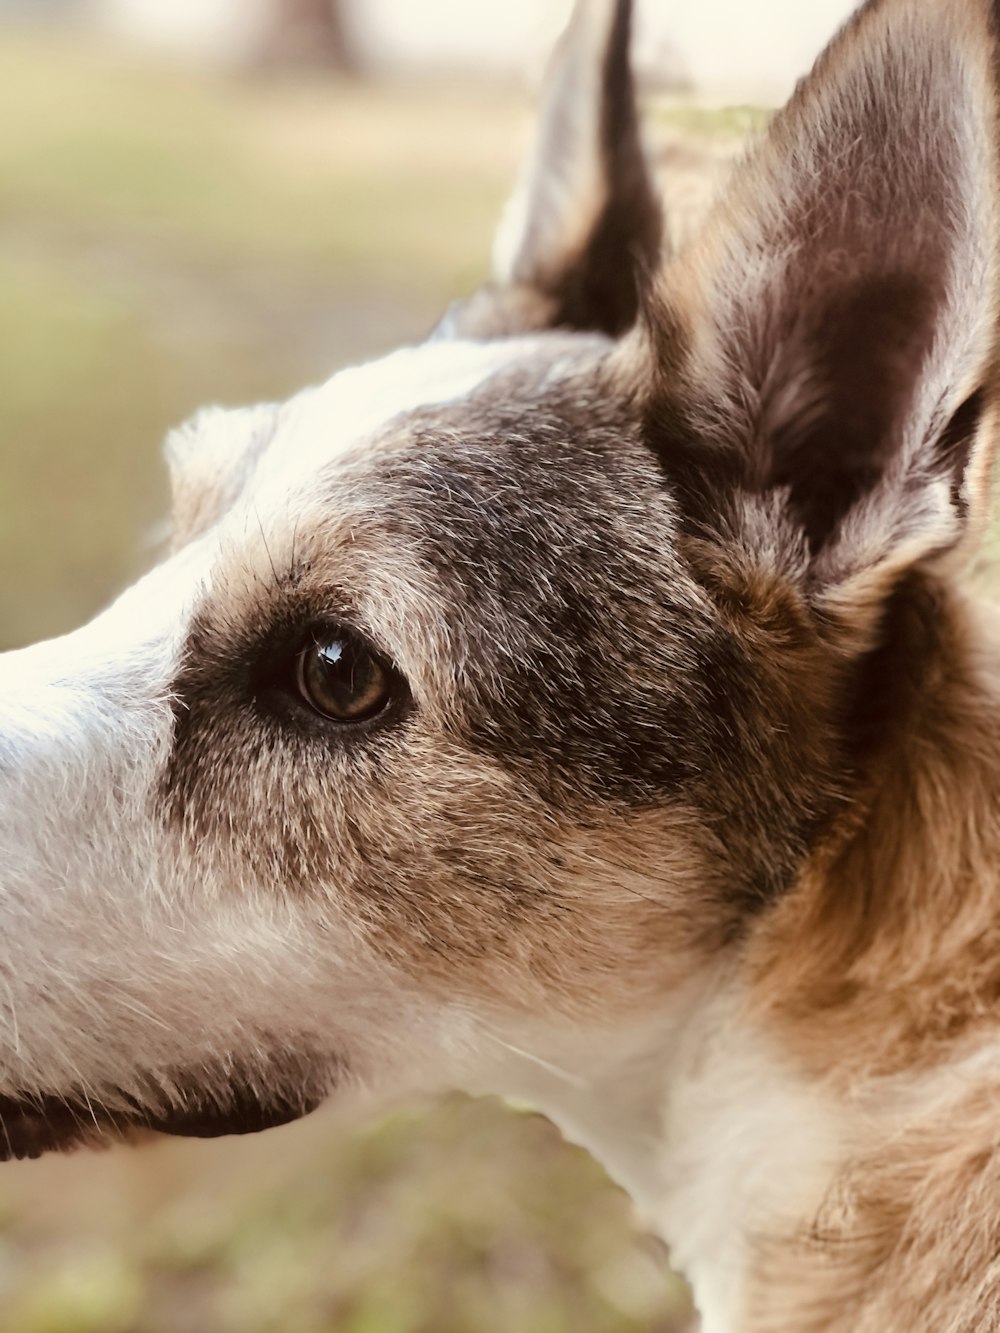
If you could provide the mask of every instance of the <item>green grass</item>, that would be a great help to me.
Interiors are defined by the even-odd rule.
[[[485,255],[481,248],[516,156],[518,134],[510,130],[510,101],[495,95],[381,88],[376,86],[211,81],[166,67],[118,63],[99,50],[49,43],[41,63],[37,44],[21,41],[0,48],[0,82],[5,114],[0,120],[0,213],[43,213],[77,229],[98,227],[111,236],[125,232],[173,255],[229,262],[268,259],[332,266],[356,279],[391,280],[423,294],[479,275]]]
[[[590,1159],[560,1143],[551,1127],[541,1119],[456,1100],[431,1115],[398,1116],[371,1130],[352,1130],[323,1117],[246,1141],[162,1143],[150,1148],[5,1167],[0,1190],[5,1212],[0,1238],[0,1327],[9,1333],[327,1333],[474,1333],[514,1329],[528,1333],[632,1333],[637,1329],[671,1331],[687,1306],[683,1291],[668,1274],[660,1248],[637,1239],[624,1198],[611,1191]]]
[[[166,500],[159,456],[163,432],[205,402],[270,399],[425,330],[451,298],[483,275],[493,223],[525,139],[528,112],[520,100],[497,92],[255,83],[213,79],[49,37],[6,37],[0,43],[0,524],[0,649],[79,624],[153,558]],[[182,1142],[0,1167],[0,1333],[638,1333],[670,1333],[687,1310],[685,1294],[634,1225],[626,1202],[595,1165],[537,1118],[459,1099],[432,1113],[404,1116],[358,1134],[323,1116],[252,1139]],[[697,114],[682,132],[704,137],[733,127]]]

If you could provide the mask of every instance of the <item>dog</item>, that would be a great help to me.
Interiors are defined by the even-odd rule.
[[[550,72],[537,143],[498,233],[493,282],[452,308],[427,342],[339,374],[283,404],[203,413],[169,439],[174,535],[170,557],[82,630],[0,658],[0,1144],[8,1159],[130,1135],[134,1127],[205,1136],[259,1130],[304,1114],[330,1096],[368,1106],[451,1088],[513,1096],[545,1112],[627,1189],[691,1281],[706,1333],[964,1333],[1000,1329],[1000,654],[996,616],[970,578],[989,525],[989,472],[998,423],[998,6],[990,0],[868,0],[735,171],[702,231],[676,255],[666,251],[660,200],[644,157],[630,69],[628,0],[580,0]]]

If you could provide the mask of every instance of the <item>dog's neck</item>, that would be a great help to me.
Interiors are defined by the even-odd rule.
[[[978,1099],[1000,1104],[1000,708],[988,657],[965,639],[955,657],[983,668],[958,679],[944,650],[911,717],[841,826],[819,847],[795,888],[733,952],[693,982],[665,1019],[609,1036],[602,1060],[591,1050],[556,1052],[550,1068],[521,1069],[512,1091],[551,1115],[569,1139],[588,1148],[631,1195],[693,1285],[706,1333],[750,1333],[890,1327],[899,1314],[867,1310],[870,1274],[883,1268],[880,1301],[917,1290],[904,1254],[904,1236],[920,1229],[920,1182],[940,1177],[939,1217],[926,1218],[926,1243],[940,1230],[959,1236],[971,1165],[992,1152],[992,1112],[978,1135],[967,1108]],[[914,1296],[915,1327],[932,1327],[920,1313],[928,1298]],[[936,1166],[947,1156],[956,1177],[954,1188]],[[956,615],[946,634],[970,634]],[[964,1141],[961,1160],[955,1159],[956,1122]]]
[[[772,1235],[778,1222],[791,1233],[818,1207],[841,1157],[842,1127],[827,1098],[785,1059],[765,1033],[747,1020],[743,985],[727,965],[689,987],[668,1020],[611,1033],[589,1052],[570,1043],[543,1065],[534,1060],[513,1059],[503,1073],[510,1095],[546,1113],[569,1141],[587,1149],[634,1200],[642,1222],[669,1244],[672,1264],[692,1282],[705,1333],[742,1333],[744,1294],[752,1276],[753,1240],[759,1234]]]

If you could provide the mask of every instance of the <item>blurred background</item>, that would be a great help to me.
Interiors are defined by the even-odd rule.
[[[483,278],[493,225],[530,131],[532,91],[569,3],[507,0],[501,5],[443,0],[0,0],[0,592],[0,650],[80,624],[156,556],[166,502],[159,450],[164,431],[204,404],[273,399],[428,330],[448,301]],[[0,1167],[0,1333],[674,1333],[687,1317],[686,1294],[599,1169],[538,1118],[492,1104],[455,1100],[357,1133],[327,1114],[248,1140],[181,1142]],[[636,50],[657,162],[666,183],[675,232],[695,226],[718,177],[847,11],[846,1],[640,0]]]

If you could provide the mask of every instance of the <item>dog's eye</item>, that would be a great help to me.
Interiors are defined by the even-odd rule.
[[[390,671],[360,639],[348,631],[339,629],[314,641],[299,654],[296,666],[296,685],[301,698],[322,716],[337,722],[350,723],[371,719],[383,711],[392,699],[392,679]]]

